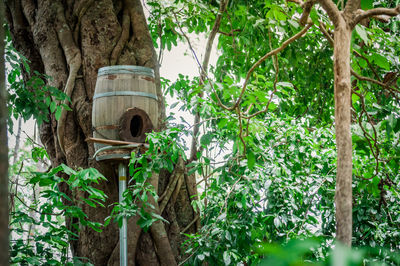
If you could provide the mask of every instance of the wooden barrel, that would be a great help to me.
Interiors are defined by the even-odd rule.
[[[93,101],[92,117],[93,137],[112,140],[121,140],[135,142],[144,142],[146,133],[151,132],[153,128],[157,128],[158,118],[158,107],[154,76],[154,71],[150,68],[138,66],[127,66],[120,65],[104,67],[99,69]],[[96,151],[105,144],[95,144]]]

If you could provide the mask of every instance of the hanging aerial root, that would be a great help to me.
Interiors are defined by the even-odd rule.
[[[170,266],[177,265],[174,257],[170,243],[168,237],[164,224],[161,220],[157,220],[150,226],[150,230],[156,249],[157,254],[160,261],[162,262],[161,265],[166,265]],[[146,212],[147,211],[153,212],[158,215],[161,215],[160,209],[158,203],[151,194],[148,194],[148,203],[154,206],[154,209],[146,208]],[[158,183],[158,175],[154,174],[150,179],[150,184]]]
[[[181,181],[179,180],[183,179],[184,171],[184,165],[183,158],[179,157],[173,173],[171,176],[170,180],[165,191],[160,198],[161,199],[160,206],[160,213],[162,213],[167,205],[174,191],[180,188],[176,185],[178,184],[182,185],[183,180]]]
[[[179,178],[177,184],[173,193],[171,197],[171,198],[170,202],[172,206],[174,206],[178,196],[181,190],[182,184],[183,186],[184,178],[183,173]]]
[[[183,229],[182,228],[181,233],[185,233],[193,224],[199,220],[200,216],[198,215],[196,215],[194,219]]]
[[[117,44],[114,48],[111,55],[110,61],[110,65],[114,65],[116,64],[121,53],[123,49],[129,38],[130,22],[130,16],[128,8],[127,8],[124,8],[122,22],[122,31],[119,40]],[[127,7],[127,1],[124,1],[124,3],[125,7]]]
[[[55,1],[54,4],[56,8],[57,14],[56,28],[59,41],[63,49],[66,60],[69,67],[69,74],[64,91],[68,97],[63,102],[64,105],[68,105],[68,98],[71,98],[75,85],[75,80],[78,72],[81,66],[82,59],[81,58],[81,54],[79,49],[76,45],[74,41],[72,33],[65,19],[63,6],[59,2]],[[67,114],[67,110],[63,107],[60,118],[58,122],[57,131],[57,137],[62,151],[65,155],[64,143],[65,123]]]
[[[83,16],[91,5],[96,1],[93,0],[89,0],[85,1],[80,1],[78,6],[76,9],[77,22],[74,31],[74,39],[76,43],[78,43],[79,29],[81,24],[81,20]]]

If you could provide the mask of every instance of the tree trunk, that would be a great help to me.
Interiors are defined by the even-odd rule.
[[[161,92],[158,66],[152,40],[150,36],[140,0],[71,0],[67,1],[55,0],[11,0],[7,2],[9,22],[15,48],[31,61],[31,68],[52,77],[48,84],[58,88],[71,96],[73,112],[63,112],[59,121],[55,120],[54,115],[49,116],[49,123],[43,123],[40,128],[40,136],[54,166],[64,163],[74,168],[83,167],[95,167],[107,177],[108,181],[100,184],[98,188],[103,190],[109,196],[106,206],[118,201],[118,183],[114,164],[99,163],[91,159],[94,153],[93,145],[84,140],[92,135],[91,120],[92,100],[95,88],[98,68],[113,64],[146,66],[154,69],[156,77],[156,84],[159,101],[159,126],[165,117],[164,99]],[[150,230],[151,234],[142,232],[136,224],[137,219],[133,218],[128,221],[128,255],[129,265],[148,265],[173,264],[181,259],[181,240],[180,231],[196,217],[191,205],[187,186],[185,182],[179,189],[177,200],[169,203],[162,214],[170,223],[166,224],[159,222]],[[78,239],[71,242],[73,255],[88,258],[94,265],[117,265],[119,261],[118,226],[111,223],[102,233],[97,233],[88,228],[81,228]],[[81,206],[91,220],[101,222],[109,215],[112,207],[94,209],[88,206]],[[170,175],[166,172],[161,172],[158,181],[158,194],[162,193],[169,181]],[[77,221],[67,221],[68,226]],[[64,191],[67,195],[71,195],[71,191]],[[60,147],[61,142],[64,152]]]
[[[352,144],[350,128],[351,118],[350,102],[351,96],[350,61],[350,47],[352,30],[348,26],[343,18],[335,28],[334,41],[334,72],[335,78],[334,82],[335,108],[335,124],[336,134],[337,156],[337,171],[335,201],[336,207],[337,239],[346,245],[351,246],[352,230]]]
[[[0,247],[4,247],[0,254],[0,265],[9,265],[9,257],[8,250],[9,242],[8,217],[8,157],[7,134],[7,124],[8,112],[6,106],[5,77],[5,66],[4,57],[5,45],[4,41],[5,37],[2,18],[4,18],[4,5],[3,1],[0,1],[0,46]]]

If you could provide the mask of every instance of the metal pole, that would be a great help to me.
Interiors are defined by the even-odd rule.
[[[123,219],[122,227],[120,229],[120,265],[123,266],[127,266],[127,220],[125,216]],[[125,163],[121,162],[118,167],[119,179],[119,202],[122,203],[123,199],[123,194],[126,189],[126,173],[127,171]]]

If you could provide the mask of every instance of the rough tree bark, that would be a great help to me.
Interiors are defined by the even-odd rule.
[[[5,70],[4,53],[5,49],[4,38],[5,40],[4,28],[2,27],[4,15],[4,5],[3,1],[0,1],[0,246],[4,248],[0,253],[0,265],[9,265],[9,257],[8,250],[9,242],[8,217],[8,157],[7,134],[7,122],[8,114],[6,106],[5,79]]]
[[[49,122],[40,126],[40,136],[54,166],[64,163],[74,168],[96,167],[108,178],[108,182],[101,183],[98,187],[109,196],[106,206],[118,201],[118,182],[114,166],[92,160],[94,149],[92,144],[88,144],[85,139],[92,136],[91,119],[92,100],[94,92],[98,68],[112,64],[146,66],[154,69],[156,76],[156,84],[159,101],[159,121],[162,129],[165,116],[163,96],[161,92],[158,66],[154,49],[140,0],[70,0],[66,1],[56,0],[8,0],[6,4],[8,20],[15,48],[31,61],[31,69],[44,73],[52,77],[49,83],[70,95],[72,102],[70,106],[74,111],[63,112],[59,121],[55,120],[54,115],[49,115]],[[129,265],[159,265],[174,264],[181,260],[181,230],[191,223],[195,215],[190,203],[189,190],[185,180],[190,177],[186,176],[176,185],[174,196],[167,203],[162,214],[170,223],[155,222],[149,233],[143,233],[136,224],[137,218],[130,219],[128,223],[128,254]],[[111,224],[100,234],[88,228],[81,228],[78,240],[71,240],[73,256],[87,257],[94,265],[118,265],[119,261],[118,228],[116,224]],[[110,213],[111,207],[94,209],[87,206],[81,206],[91,220],[102,222]],[[170,175],[165,171],[152,178],[158,186],[159,196],[164,192],[172,177],[182,175]],[[75,222],[67,220],[68,227]],[[193,225],[188,232],[194,232],[195,228]],[[71,195],[64,187],[66,194]]]

